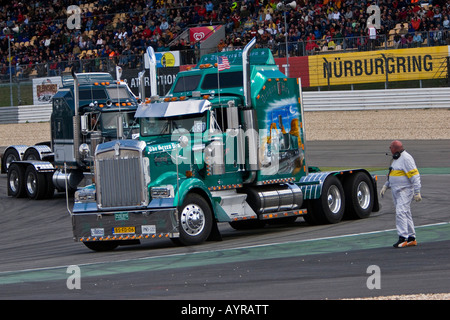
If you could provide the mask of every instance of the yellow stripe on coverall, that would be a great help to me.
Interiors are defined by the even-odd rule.
[[[390,171],[389,176],[407,176],[408,178],[412,178],[411,177],[419,174],[419,173],[418,169],[413,169],[406,173],[402,170],[391,170],[391,173]]]

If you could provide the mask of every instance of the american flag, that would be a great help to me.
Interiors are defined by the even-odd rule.
[[[218,59],[218,71],[222,71],[230,68],[230,65],[227,57],[223,56],[219,56]]]

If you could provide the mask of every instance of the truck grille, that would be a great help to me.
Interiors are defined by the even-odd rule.
[[[110,150],[96,155],[96,177],[97,201],[99,208],[138,207],[145,206],[148,201],[148,197],[146,189],[146,177],[143,166],[144,160],[143,161],[141,150],[131,150],[120,150],[118,157],[115,151]]]

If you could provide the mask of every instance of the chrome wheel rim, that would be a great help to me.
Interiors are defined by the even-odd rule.
[[[327,195],[327,198],[328,206],[330,210],[333,214],[336,214],[340,211],[342,202],[341,195],[341,194],[337,186],[333,185],[329,188]]]
[[[205,226],[205,215],[201,207],[195,204],[190,204],[185,206],[180,216],[180,221],[182,229],[190,236],[196,236],[200,234],[203,230]]]
[[[16,192],[18,192],[17,191],[19,187],[19,176],[16,170],[13,170],[10,174],[9,183],[11,191]]]
[[[370,203],[370,191],[369,187],[366,182],[363,181],[358,184],[356,192],[357,192],[357,197],[359,205],[362,209],[366,209],[369,207]]]
[[[26,183],[27,189],[30,195],[34,195],[36,191],[37,182],[35,176],[31,173],[27,175]]]

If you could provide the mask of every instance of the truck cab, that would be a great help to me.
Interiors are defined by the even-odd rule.
[[[208,239],[220,239],[217,223],[228,222],[235,229],[260,227],[271,221],[293,222],[300,215],[311,222],[338,223],[344,215],[346,197],[354,203],[349,211],[356,208],[360,217],[366,217],[377,208],[375,180],[363,169],[341,172],[310,173],[307,168],[300,79],[287,78],[279,71],[269,50],[252,48],[255,44],[254,38],[244,50],[205,55],[196,67],[178,74],[174,85],[165,97],[152,97],[152,102],[140,105],[135,115],[140,121],[140,140],[117,140],[98,145],[95,155],[95,184],[76,192],[73,210],[74,238],[94,250],[109,250],[119,245],[137,242],[144,239],[166,237],[184,245],[198,244]],[[229,64],[219,70],[219,63],[227,59]],[[343,190],[343,184],[350,189],[346,196]],[[102,217],[100,226],[98,216]]]
[[[62,85],[52,99],[52,112],[50,120],[51,134],[51,141],[40,143],[34,146],[20,145],[14,145],[6,148],[2,160],[2,173],[8,173],[7,184],[8,195],[15,197],[27,197],[33,199],[41,199],[53,196],[55,189],[59,191],[67,190],[74,192],[83,180],[87,185],[91,182],[92,173],[93,155],[98,144],[118,138],[137,138],[139,131],[139,125],[133,116],[140,102],[134,95],[125,83],[115,79],[108,73],[93,73],[77,74],[73,73],[72,76],[63,76]]]
[[[74,93],[74,77],[63,78],[63,85],[53,98],[53,111],[51,117],[51,141],[55,158],[55,164],[57,168],[61,167],[65,162],[70,166],[88,167],[89,157],[80,159],[75,145],[87,144],[92,148],[88,151],[92,156],[97,144],[108,141],[117,139],[117,124],[119,113],[122,120],[124,130],[121,134],[127,139],[137,135],[139,130],[139,123],[134,119],[134,114],[138,106],[138,100],[125,83],[114,80],[109,73],[86,73],[88,74],[77,74],[78,92]],[[79,115],[79,123],[75,123],[73,118]]]

